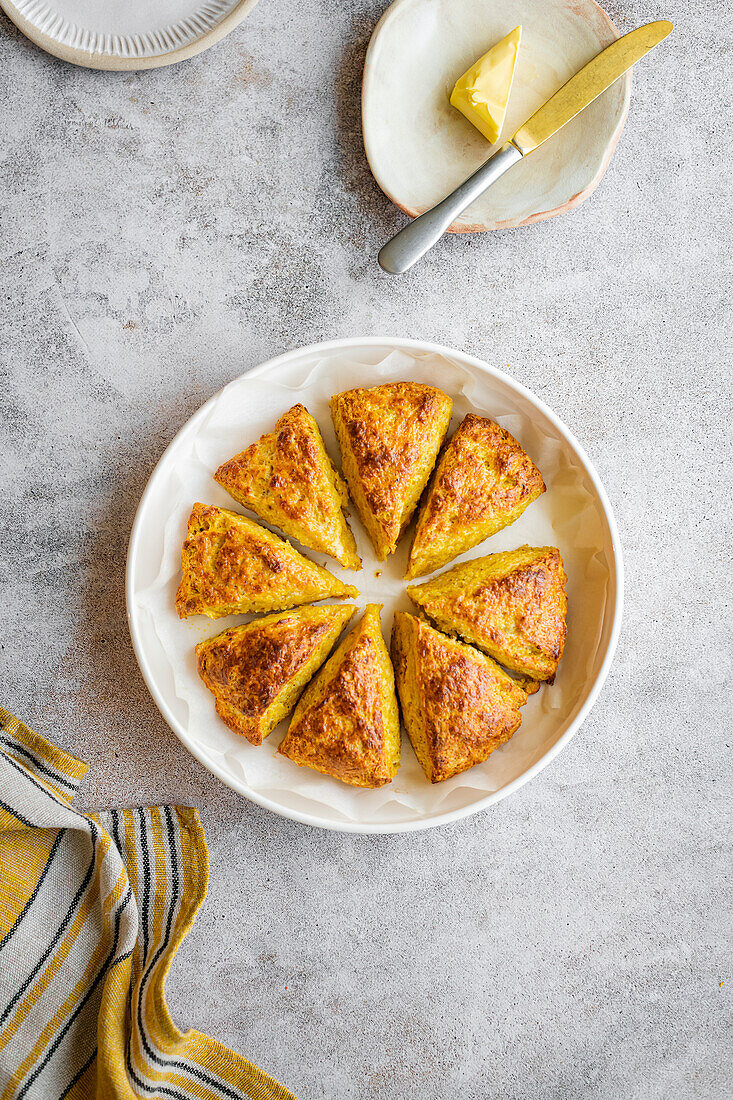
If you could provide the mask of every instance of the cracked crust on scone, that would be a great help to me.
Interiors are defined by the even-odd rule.
[[[282,610],[331,597],[353,597],[359,594],[357,589],[343,584],[329,572],[303,556],[288,543],[248,518],[228,510],[198,503],[193,506],[182,551],[182,579],[177,592],[176,609],[181,619],[198,613],[215,619],[231,614]]]
[[[380,626],[380,605],[369,604],[359,624],[351,631],[305,691],[296,708],[288,732],[279,747],[279,752],[301,766],[306,766],[356,787],[377,788],[391,781],[400,762],[400,726],[393,671]]]
[[[408,595],[445,633],[459,635],[488,654],[502,665],[534,680],[553,682],[565,644],[567,603],[565,588],[567,578],[558,548],[525,546],[515,550],[484,556],[454,567],[428,582],[408,587]]]
[[[195,648],[198,672],[206,687],[214,694],[216,711],[228,727],[254,745],[260,745],[276,726],[290,714],[305,686],[326,659],[343,628],[355,612],[355,606],[306,607],[277,613],[225,631],[198,644]]]
[[[297,404],[278,419],[272,431],[219,467],[213,476],[236,501],[311,550],[332,556],[347,568],[359,569],[361,565],[353,535],[347,523],[344,512],[348,505],[348,493],[345,483],[327,454],[317,423],[302,404]]]
[[[428,480],[449,425],[452,412],[452,400],[438,388],[414,382],[397,382],[369,388],[357,388],[336,395],[330,400],[331,413],[342,456],[342,467],[352,498],[380,561],[392,553],[409,523],[422,492]]]
[[[509,740],[522,723],[519,709],[527,700],[527,693],[489,657],[464,643],[445,636],[417,617],[403,612],[396,612],[394,621],[391,650],[403,722],[427,779],[432,783],[438,783],[485,761],[495,749]]]
[[[542,475],[514,437],[491,419],[468,414],[449,441],[438,461],[419,516],[409,558],[406,576],[412,578],[429,574],[518,519],[529,504],[546,491]]]

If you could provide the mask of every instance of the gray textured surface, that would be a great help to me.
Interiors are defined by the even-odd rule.
[[[527,229],[443,242],[411,277],[390,281],[374,264],[377,247],[401,222],[368,174],[360,141],[358,94],[363,51],[383,5],[377,0],[263,0],[248,21],[214,50],[175,68],[128,76],[77,70],[38,53],[0,16],[3,189],[0,282],[0,674],[5,705],[93,765],[83,793],[86,806],[174,800],[200,806],[212,850],[210,897],[170,977],[173,1015],[240,1049],[307,1100],[701,1097],[730,1096],[730,853],[724,815],[730,770],[730,358],[730,164],[720,102],[731,102],[722,47],[707,52],[713,9],[694,0],[610,5],[623,29],[665,14],[677,22],[676,34],[635,76],[630,120],[602,186],[577,212]],[[162,449],[194,410],[228,379],[282,349],[333,336],[394,333],[455,344],[507,369],[551,404],[588,447],[615,505],[626,553],[628,598],[621,644],[606,688],[580,734],[545,773],[494,810],[450,827],[404,838],[357,838],[299,828],[241,800],[191,759],[159,717],[138,672],[126,630],[122,587],[126,543],[137,500]]]

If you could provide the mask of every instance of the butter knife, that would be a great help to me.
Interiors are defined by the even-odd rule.
[[[631,67],[664,39],[673,29],[673,24],[665,19],[647,24],[617,39],[582,68],[532,115],[499,150],[443,200],[399,231],[379,252],[378,261],[383,270],[391,274],[400,274],[406,271],[432,247],[461,213],[492,184],[576,116]]]

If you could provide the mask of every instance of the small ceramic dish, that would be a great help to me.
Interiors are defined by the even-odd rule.
[[[386,195],[411,218],[435,205],[467,177],[575,72],[620,35],[609,17],[593,0],[394,0],[375,29],[366,55],[362,95],[362,113],[365,150],[373,175]],[[573,209],[593,192],[607,168],[625,122],[630,102],[631,74],[627,73],[585,110],[478,199],[451,225],[450,232],[473,232],[526,225]],[[522,39],[505,123],[497,145],[492,147],[448,101],[455,81],[472,63],[518,24],[522,25]]]
[[[290,351],[247,372],[209,400],[178,433],[158,464],[141,499],[129,545],[126,594],[131,636],[142,673],[165,719],[193,755],[231,787],[254,802],[293,820],[330,829],[368,833],[410,832],[452,821],[490,806],[511,793],[546,766],[577,731],[601,690],[612,660],[621,622],[623,575],[621,550],[611,508],[597,474],[578,442],[549,408],[513,379],[488,364],[457,351],[416,340],[368,337],[343,340]],[[462,556],[460,560],[527,544],[559,546],[568,576],[568,638],[556,681],[527,700],[520,730],[485,763],[438,784],[428,783],[406,736],[402,738],[402,764],[392,782],[376,790],[357,789],[307,768],[299,768],[276,751],[288,725],[285,721],[258,748],[228,729],[216,715],[211,695],[197,674],[195,644],[244,620],[242,615],[211,621],[198,615],[181,622],[174,607],[181,566],[181,547],[193,501],[233,508],[232,500],[211,476],[221,462],[266,431],[296,402],[302,402],[317,420],[330,455],[339,458],[328,406],[332,394],[357,385],[369,386],[408,378],[441,388],[453,398],[453,429],[470,410],[496,419],[521,442],[541,469],[548,490],[513,524]],[[388,640],[395,610],[416,612],[406,590],[405,571],[412,529],[385,562],[378,561],[366,533],[352,509],[350,521],[363,562],[362,571],[344,570],[323,555],[310,555],[346,583],[358,586],[360,614],[368,603],[383,604],[382,629]]]
[[[170,65],[204,51],[233,30],[255,5],[258,0],[158,0],[153,5],[146,0],[0,0],[0,6],[25,36],[46,52],[69,62],[85,67],[108,70],[134,70]]]

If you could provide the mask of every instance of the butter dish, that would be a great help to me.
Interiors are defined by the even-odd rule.
[[[377,183],[391,200],[412,218],[433,207],[485,162],[495,148],[449,101],[457,80],[481,57],[519,25],[522,29],[512,88],[499,141],[505,139],[578,70],[620,35],[608,15],[591,0],[394,0],[376,27],[366,55],[362,93],[362,119],[366,155]],[[628,72],[558,134],[477,199],[451,224],[449,232],[473,232],[526,225],[577,207],[594,191],[606,170],[628,114],[632,78]]]

